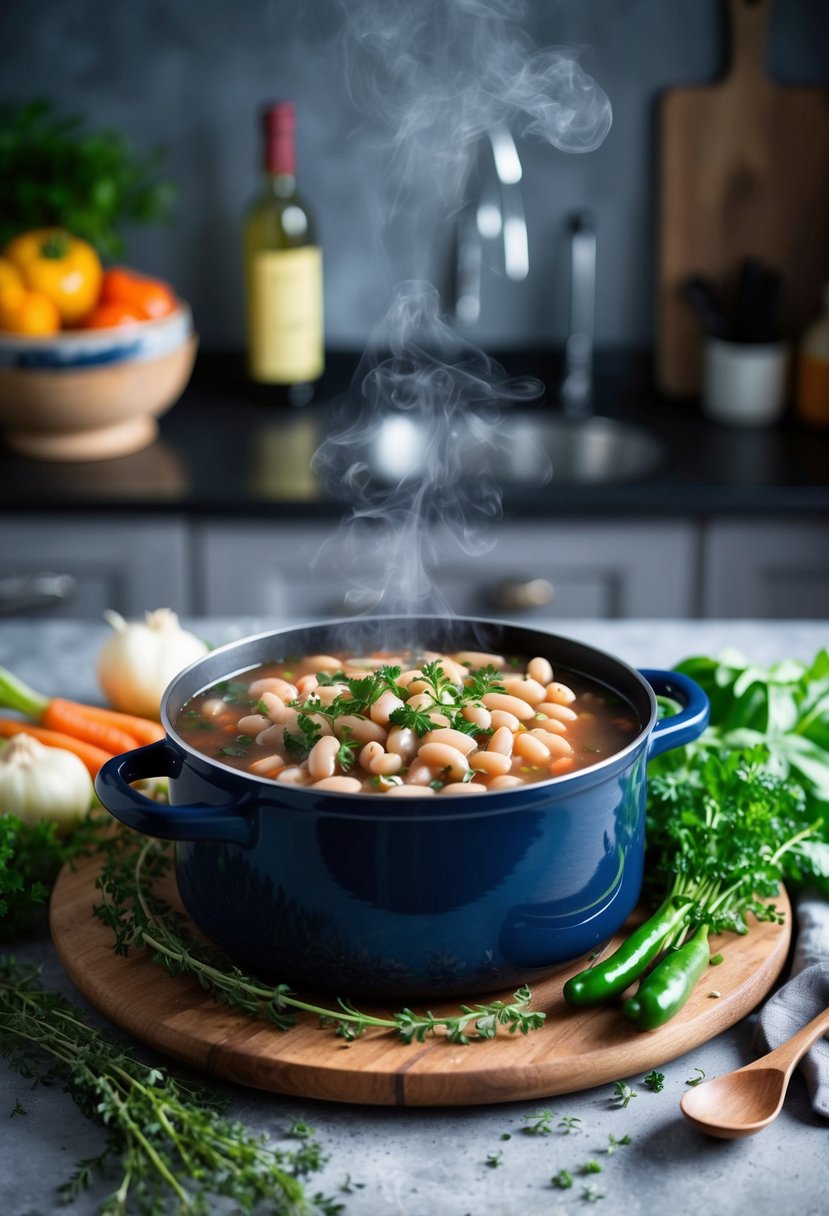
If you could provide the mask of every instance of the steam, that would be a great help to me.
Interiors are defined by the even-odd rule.
[[[459,553],[475,557],[493,546],[491,524],[501,516],[501,493],[490,458],[498,452],[500,408],[538,396],[541,386],[529,380],[510,380],[500,366],[460,336],[442,317],[437,291],[408,268],[409,281],[400,284],[363,357],[341,424],[333,428],[311,462],[322,484],[353,505],[318,558],[341,577],[352,613],[453,615],[445,590]],[[516,135],[538,139],[564,152],[586,153],[601,145],[611,126],[609,99],[566,47],[537,49],[521,27],[528,8],[521,0],[340,0],[345,22],[340,40],[350,95],[378,147],[386,153],[391,199],[384,202],[385,224],[392,215],[407,221],[413,265],[423,244],[416,232],[436,200],[451,209],[459,204],[482,136],[503,125]]]
[[[580,66],[575,52],[567,47],[536,48],[519,23],[527,16],[527,4],[515,0],[342,0],[345,12],[345,64],[348,89],[356,107],[376,129],[378,139],[391,155],[392,179],[400,192],[426,184],[446,199],[457,200],[470,168],[473,149],[488,129],[499,124],[508,125],[515,135],[535,137],[566,153],[591,152],[603,142],[612,124],[612,110],[606,94]]]
[[[345,404],[343,425],[331,431],[312,459],[312,467],[324,485],[352,504],[336,532],[328,541],[318,559],[343,577],[348,611],[390,614],[451,613],[449,602],[435,584],[434,573],[441,564],[450,573],[458,552],[475,557],[492,548],[491,524],[501,516],[501,493],[489,459],[497,452],[500,406],[537,397],[541,386],[531,378],[509,378],[498,364],[465,340],[442,318],[437,290],[428,283],[409,282],[399,285],[385,318],[376,328],[355,376],[351,399]]]

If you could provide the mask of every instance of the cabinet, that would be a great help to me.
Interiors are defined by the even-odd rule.
[[[485,552],[467,552],[448,529],[434,529],[390,547],[384,544],[382,530],[356,538],[328,527],[263,524],[208,523],[194,526],[194,564],[199,573],[196,610],[199,614],[264,616],[278,620],[300,620],[344,615],[382,603],[384,611],[435,611],[442,607],[469,616],[608,619],[628,617],[680,618],[696,615],[696,572],[699,562],[697,533],[691,523],[591,522],[566,523],[548,522],[503,523],[492,529],[492,546]],[[442,602],[425,595],[426,581],[434,578]],[[359,560],[353,556],[353,545],[359,545]]]
[[[126,615],[140,615],[147,609],[165,606],[185,614],[192,603],[189,536],[186,522],[179,518],[112,518],[105,520],[45,515],[0,522],[0,610],[14,611],[21,594],[25,596],[20,611],[48,610],[50,616],[99,619],[107,607]],[[27,595],[33,589],[30,577],[48,573],[62,576],[61,588],[68,594],[53,601],[48,594],[41,604]]]
[[[764,521],[744,520],[711,522],[707,525],[704,545],[705,563],[703,582],[703,615],[712,618],[829,619],[829,520],[816,518],[798,521],[797,525]]]

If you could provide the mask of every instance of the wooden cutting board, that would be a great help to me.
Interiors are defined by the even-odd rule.
[[[112,931],[92,916],[100,861],[92,857],[59,875],[50,906],[51,935],[63,966],[86,999],[114,1023],[158,1051],[209,1073],[239,1084],[295,1096],[361,1104],[421,1106],[470,1105],[514,1101],[574,1092],[645,1072],[695,1048],[742,1018],[763,999],[784,967],[790,939],[790,907],[784,892],[778,902],[785,924],[757,924],[745,938],[728,934],[712,941],[712,954],[721,951],[725,961],[710,970],[682,1012],[664,1027],[646,1034],[635,1029],[616,1006],[572,1013],[563,1002],[562,983],[576,966],[533,985],[534,1007],[548,1013],[544,1027],[525,1036],[500,1035],[496,1040],[455,1047],[442,1036],[408,1047],[390,1033],[374,1030],[349,1045],[311,1017],[286,1032],[215,1003],[192,978],[171,976],[143,950],[125,957],[114,954]],[[457,1013],[461,1002],[435,1004],[435,1012]],[[163,894],[179,906],[173,888]],[[366,1012],[385,1013],[374,1005]],[[320,1000],[330,1008],[331,997]]]
[[[821,286],[829,274],[829,88],[778,85],[764,73],[766,30],[772,0],[727,0],[731,32],[731,63],[725,78],[713,84],[669,90],[660,98],[658,113],[659,211],[656,374],[658,387],[667,394],[692,395],[700,390],[702,334],[700,324],[680,294],[680,285],[691,274],[704,274],[727,293],[733,292],[741,262],[756,257],[778,268],[783,274],[782,318],[787,334],[795,337],[819,312]]]

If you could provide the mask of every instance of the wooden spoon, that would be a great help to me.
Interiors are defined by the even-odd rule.
[[[774,1050],[740,1069],[700,1084],[685,1093],[680,1103],[683,1114],[701,1131],[718,1138],[735,1139],[756,1133],[771,1123],[781,1110],[790,1079],[795,1067],[815,1041],[829,1029],[829,1008],[813,1019],[790,1039]]]

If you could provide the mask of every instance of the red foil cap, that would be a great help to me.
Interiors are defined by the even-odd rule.
[[[288,100],[269,105],[263,113],[263,122],[265,134],[264,147],[264,171],[269,174],[287,174],[295,177],[295,111],[294,104]]]

